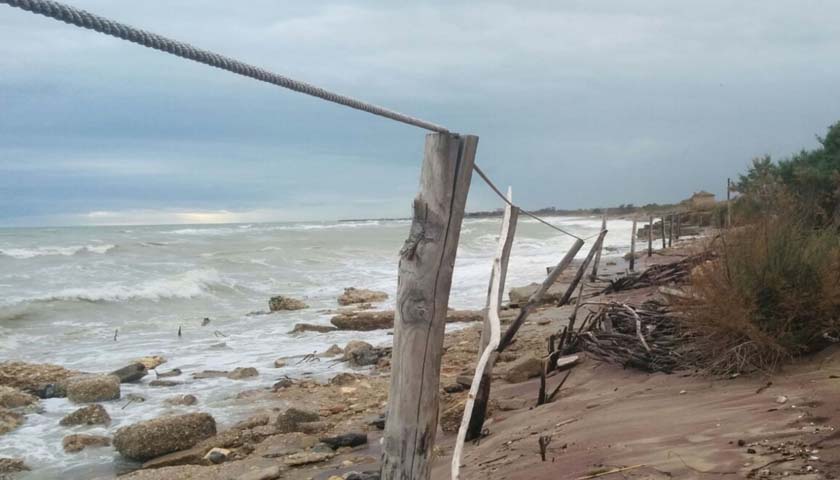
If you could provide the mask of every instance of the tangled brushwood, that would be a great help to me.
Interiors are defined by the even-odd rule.
[[[840,239],[835,228],[816,229],[802,223],[794,211],[769,216],[762,222],[736,229],[724,235],[716,247],[718,259],[698,265],[691,272],[689,294],[675,300],[675,309],[679,314],[685,328],[695,333],[693,340],[704,364],[715,373],[727,373],[776,370],[781,363],[794,357],[819,350],[837,339],[840,328]]]
[[[603,361],[649,372],[661,372],[670,373],[677,370],[696,366],[697,355],[693,350],[690,334],[684,329],[669,311],[666,305],[657,301],[648,301],[639,307],[635,307],[625,304],[612,302],[589,314],[578,332],[569,336],[564,343],[564,353],[585,352]]]
[[[694,267],[715,257],[717,252],[709,250],[700,254],[692,255],[678,262],[654,265],[639,274],[632,274],[611,280],[608,286],[599,293],[604,294],[608,294],[626,290],[649,287],[651,286],[685,282],[688,278],[691,271]]]

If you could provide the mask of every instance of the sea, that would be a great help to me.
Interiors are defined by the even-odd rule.
[[[133,465],[122,460],[112,448],[90,448],[78,453],[64,453],[61,439],[72,432],[111,435],[119,427],[166,414],[200,411],[211,413],[222,428],[246,417],[260,405],[235,399],[242,390],[268,387],[282,377],[325,379],[348,366],[331,361],[301,361],[308,355],[358,338],[380,346],[391,343],[390,331],[288,334],[296,323],[328,324],[342,290],[349,286],[386,291],[390,298],[376,308],[392,309],[397,280],[398,252],[409,232],[410,220],[328,222],[35,228],[0,228],[0,359],[55,364],[86,372],[111,372],[142,356],[161,355],[168,360],[158,371],[181,368],[183,385],[166,388],[148,387],[155,374],[148,375],[139,383],[122,385],[123,398],[132,393],[146,397],[146,402],[113,401],[103,404],[113,419],[109,427],[59,427],[59,419],[79,407],[62,398],[41,400],[41,412],[28,414],[22,426],[0,437],[0,457],[22,457],[33,470],[20,478],[111,478]],[[478,218],[464,220],[454,273],[450,307],[476,310],[484,306],[492,260],[497,248],[501,218]],[[574,239],[526,217],[519,220],[507,277],[508,288],[541,281],[571,246]],[[610,219],[602,262],[612,261],[630,250],[631,221]],[[602,219],[591,217],[548,217],[551,222],[583,238],[598,234]],[[257,367],[258,377],[243,380],[215,379],[192,380],[192,373],[204,370],[230,370],[237,367]],[[310,309],[265,314],[270,296],[285,295],[304,300]],[[200,400],[194,406],[176,407],[163,403],[164,398],[189,393]],[[288,356],[287,366],[275,369],[273,360]],[[584,257],[591,241],[577,255]]]

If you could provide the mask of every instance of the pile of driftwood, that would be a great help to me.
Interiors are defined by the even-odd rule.
[[[688,335],[680,329],[679,324],[669,312],[666,306],[656,301],[649,301],[638,307],[614,302],[602,305],[600,309],[589,314],[576,333],[565,334],[563,353],[586,352],[604,361],[650,372],[663,372],[670,373],[681,368],[690,367],[693,363]]]
[[[625,290],[642,288],[659,285],[663,285],[684,282],[694,267],[706,261],[713,259],[717,255],[711,251],[706,252],[690,256],[678,262],[674,263],[653,265],[640,274],[632,274],[611,280],[609,285],[599,293],[603,294],[607,294]]]

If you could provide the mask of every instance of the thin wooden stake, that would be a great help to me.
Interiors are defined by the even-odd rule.
[[[602,230],[596,241],[584,261],[580,266],[574,278],[561,299],[557,305],[560,306],[566,305],[569,301],[574,291],[578,284],[582,279],[590,263],[593,259],[596,252],[600,249],[608,230]]]
[[[669,216],[668,240],[668,248],[672,247],[674,234],[674,215],[672,212]]]
[[[499,248],[493,262],[491,274],[491,281],[488,291],[487,306],[484,327],[482,334],[480,355],[467,398],[456,441],[451,464],[451,478],[455,480],[459,479],[459,472],[463,447],[470,430],[475,427],[472,421],[474,410],[478,409],[485,416],[487,406],[486,402],[487,398],[482,398],[483,403],[479,406],[476,400],[482,387],[482,381],[486,383],[488,389],[490,382],[490,373],[495,363],[501,332],[499,313],[504,287],[507,267],[514,236],[518,214],[518,209],[508,204],[505,209],[499,240]],[[507,194],[508,200],[512,202],[512,193],[509,187]],[[481,424],[478,424],[478,428],[480,436]]]
[[[637,225],[637,220],[633,219],[632,227],[631,240],[630,262],[629,269],[632,273],[635,269],[636,247]]]
[[[445,322],[453,271],[464,211],[472,173],[478,137],[433,133],[426,136],[425,152],[420,182],[420,191],[414,202],[413,220],[409,236],[400,252],[392,360],[392,373],[389,394],[388,413],[383,440],[380,478],[384,480],[424,480],[430,478],[431,461],[438,421],[440,368],[442,356]]]
[[[665,220],[665,216],[664,216],[660,218],[661,222],[661,232],[662,248],[665,249],[666,247],[666,239]]]
[[[598,270],[603,247],[603,245],[601,245],[596,252],[595,258],[594,259],[592,271],[590,277],[590,281],[597,281],[597,274]],[[607,227],[607,214],[605,210],[602,220],[601,231],[605,231]]]
[[[730,178],[727,178],[727,187],[726,191],[727,201],[727,215],[726,222],[727,228],[731,228],[731,182]]]
[[[676,217],[677,224],[675,237],[677,241],[679,240],[681,233],[681,213],[677,212]]]

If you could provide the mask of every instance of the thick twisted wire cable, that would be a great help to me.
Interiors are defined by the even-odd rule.
[[[531,217],[547,226],[564,234],[579,240],[585,240],[557,226],[550,223],[536,215],[521,208],[514,204],[509,200],[479,167],[477,164],[474,164],[473,169],[498,196],[506,203],[513,207],[518,208],[520,212],[530,217]]]
[[[356,109],[435,132],[450,133],[448,128],[349,97],[334,93],[304,82],[298,81],[231,58],[192,46],[188,44],[126,25],[65,4],[49,0],[0,0],[2,3],[64,22],[112,36],[134,43],[231,72]]]

